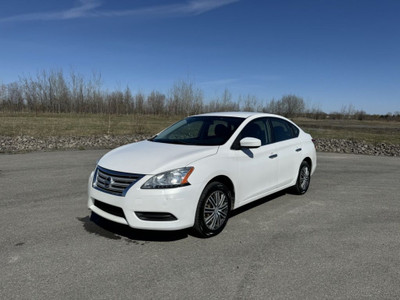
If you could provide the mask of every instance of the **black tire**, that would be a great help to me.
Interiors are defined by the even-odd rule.
[[[311,171],[309,163],[307,161],[303,161],[300,166],[296,184],[293,188],[294,192],[299,195],[305,194],[307,191],[309,187],[311,176]]]
[[[211,182],[204,189],[200,197],[195,218],[195,223],[193,228],[197,236],[205,238],[215,236],[223,230],[228,220],[231,207],[231,192],[225,185],[219,182]]]

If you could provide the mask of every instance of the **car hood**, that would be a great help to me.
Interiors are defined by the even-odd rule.
[[[146,141],[139,142],[122,146],[111,151],[106,154],[99,160],[98,165],[107,169],[121,172],[145,174],[155,174],[177,168],[184,167],[193,162],[202,158],[216,154],[219,146],[203,146],[181,145]]]

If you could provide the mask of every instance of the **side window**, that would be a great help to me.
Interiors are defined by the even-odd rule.
[[[254,120],[247,124],[239,135],[237,140],[238,144],[240,140],[246,137],[253,137],[261,140],[261,146],[271,143],[271,134],[269,130],[269,126],[267,126],[266,118],[260,118],[255,120]]]
[[[208,137],[223,136],[227,135],[226,136],[230,135],[231,129],[228,123],[228,122],[220,120],[216,120],[211,124],[209,125],[207,135]]]
[[[294,125],[290,123],[288,123],[292,130],[294,136],[292,137],[298,137],[299,135],[299,129]]]
[[[228,122],[221,120],[215,120],[214,122],[208,125],[207,136],[206,134],[207,139],[212,140],[216,143],[218,144],[222,144],[226,142],[228,140],[232,133],[230,124]]]
[[[273,132],[274,134],[274,142],[278,142],[290,139],[297,137],[299,133],[299,129],[297,127],[290,123],[285,120],[277,118],[270,118]]]

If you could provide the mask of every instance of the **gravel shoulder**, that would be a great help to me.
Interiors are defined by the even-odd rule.
[[[42,138],[38,138],[30,136],[18,136],[14,137],[0,136],[0,153],[21,153],[39,151],[70,150],[105,149],[111,149],[121,145],[135,142],[151,137],[143,135],[131,135],[117,136],[104,135],[100,136],[80,137],[57,137],[53,136]],[[315,140],[317,151],[322,152],[361,154],[379,156],[400,156],[400,145],[395,145],[383,143],[374,145],[359,141],[340,139],[326,139],[322,138]]]

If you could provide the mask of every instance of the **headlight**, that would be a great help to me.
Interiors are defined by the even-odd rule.
[[[184,186],[189,185],[188,179],[195,167],[184,167],[155,175],[145,182],[141,188],[144,189],[155,189],[172,188]]]

